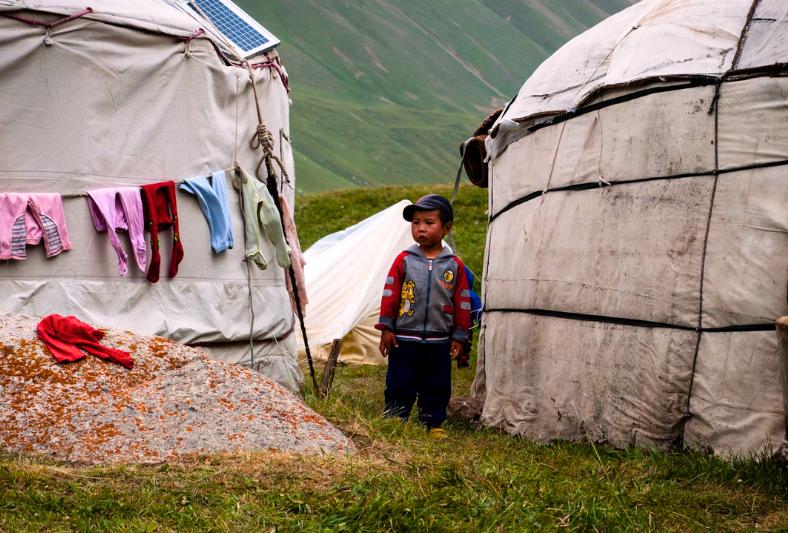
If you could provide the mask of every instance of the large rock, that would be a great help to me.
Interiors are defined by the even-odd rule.
[[[162,462],[187,454],[260,450],[275,450],[314,453],[354,452],[354,445],[341,432],[280,385],[246,368],[209,359],[203,352],[162,338],[137,335],[127,331],[107,330],[103,344],[132,352],[135,363],[132,371],[89,355],[77,363],[58,364],[34,332],[39,318],[0,313],[0,448],[8,451],[41,454],[61,460],[84,463]]]

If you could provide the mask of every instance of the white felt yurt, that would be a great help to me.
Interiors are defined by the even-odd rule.
[[[536,70],[498,119],[487,141],[490,219],[483,284],[486,308],[473,394],[483,402],[482,422],[541,441],[564,439],[664,448],[680,445],[740,456],[777,451],[786,435],[780,362],[774,320],[788,313],[788,6],[785,0],[645,0],[613,16],[566,44]]]
[[[305,323],[312,354],[318,359],[327,359],[334,339],[342,339],[339,363],[383,365],[387,362],[379,353],[380,332],[373,328],[379,317],[382,292],[388,272],[395,257],[413,243],[409,223],[402,218],[403,209],[411,201],[403,200],[350,227],[322,238],[304,252],[306,289],[309,300]],[[299,337],[299,350],[305,352],[301,337]]]
[[[302,378],[295,361],[294,320],[281,268],[272,260],[274,247],[263,239],[263,255],[270,259],[267,271],[249,268],[244,260],[244,232],[238,196],[226,174],[235,247],[219,255],[212,252],[208,225],[193,195],[177,192],[180,226],[185,255],[176,278],[166,278],[172,244],[168,229],[159,234],[162,248],[162,279],[156,284],[147,283],[144,273],[130,260],[128,277],[118,276],[118,261],[106,234],[95,231],[82,193],[93,188],[136,185],[199,176],[238,165],[253,176],[262,152],[249,144],[259,125],[253,82],[264,124],[273,136],[274,152],[283,162],[291,181],[281,187],[292,206],[294,170],[289,144],[289,102],[283,70],[272,54],[250,61],[267,65],[249,70],[224,46],[218,34],[176,3],[159,0],[102,0],[88,4],[71,0],[0,0],[0,192],[55,192],[77,196],[63,201],[73,249],[47,260],[41,246],[29,247],[27,260],[0,263],[0,311],[36,315],[55,313],[75,316],[89,323],[163,336],[179,342],[204,346],[213,357],[250,365],[294,390]],[[128,242],[121,239],[130,254]]]

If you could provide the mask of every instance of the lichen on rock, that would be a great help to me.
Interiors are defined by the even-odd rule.
[[[354,445],[340,431],[287,390],[258,373],[236,365],[212,360],[201,350],[172,342],[163,338],[140,335],[127,331],[107,330],[103,344],[131,352],[135,362],[133,370],[90,356],[74,363],[58,364],[36,335],[35,328],[40,318],[0,313],[0,432],[0,447],[6,451],[39,454],[61,460],[82,463],[156,463],[191,454],[260,450],[274,450],[311,453],[346,453],[354,451]]]

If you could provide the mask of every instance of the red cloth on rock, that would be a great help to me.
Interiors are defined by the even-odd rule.
[[[133,368],[134,362],[129,352],[105,346],[98,342],[105,336],[104,332],[94,328],[72,316],[63,317],[53,313],[43,318],[36,328],[38,337],[48,348],[58,363],[78,361],[86,356],[82,350],[102,359],[116,362],[128,369]]]

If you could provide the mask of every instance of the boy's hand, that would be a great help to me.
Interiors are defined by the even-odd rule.
[[[455,360],[463,351],[463,345],[460,341],[453,340],[451,343],[451,347],[450,352],[451,360]]]
[[[398,348],[397,340],[395,334],[391,330],[385,329],[381,335],[381,339],[379,348],[381,355],[385,358],[389,354],[392,347]]]

